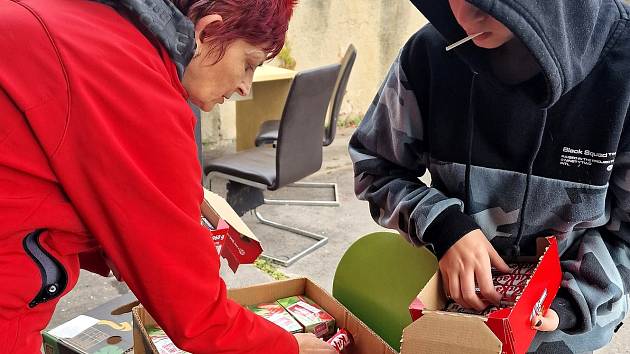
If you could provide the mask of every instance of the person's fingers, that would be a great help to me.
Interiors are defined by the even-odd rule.
[[[443,271],[440,270],[442,281],[443,289],[445,294],[448,299],[451,299],[449,285],[449,276],[447,272]]]
[[[556,312],[552,309],[548,309],[544,316],[542,315],[537,315],[532,321],[532,328],[541,331],[553,331],[557,329],[559,322],[559,318]]]
[[[493,247],[490,244],[488,252],[490,258],[490,262],[492,266],[493,266],[498,270],[504,273],[510,273],[512,270]]]
[[[464,303],[462,298],[459,279],[459,275],[457,274],[451,274],[453,273],[449,274],[449,288],[448,292],[452,299],[459,304],[465,307],[466,307],[465,303]]]
[[[487,306],[480,298],[476,291],[475,278],[475,270],[471,270],[460,274],[460,285],[464,302],[468,305],[469,308],[473,308],[478,311],[481,311],[487,307]]]
[[[491,272],[490,261],[488,258],[486,261],[482,263],[480,267],[475,270],[475,275],[480,292],[481,298],[482,298],[496,305],[498,305],[501,299],[502,295],[496,291],[494,286]]]

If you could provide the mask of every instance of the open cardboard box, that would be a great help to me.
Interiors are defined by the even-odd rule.
[[[224,199],[216,194],[204,188],[204,200],[201,206],[201,213],[212,225],[216,229],[210,232],[221,256],[226,259],[231,269],[235,272],[240,264],[252,264],[262,252],[262,248],[259,241],[253,233]]]
[[[268,283],[237,289],[230,289],[227,296],[241,305],[253,305],[266,302],[271,302],[281,298],[297,295],[304,295],[313,300],[335,318],[337,327],[344,328],[353,335],[354,342],[352,346],[345,350],[343,354],[397,354],[394,350],[335,299],[319,286],[306,278],[297,278],[287,280]],[[134,343],[134,354],[158,354],[157,350],[148,337],[145,327],[157,325],[155,321],[141,305],[133,309]]]
[[[491,313],[488,317],[441,311],[447,302],[439,271],[433,276],[410,305],[410,312],[415,321],[404,329],[401,351],[402,354],[420,353],[461,353],[472,354],[481,353],[518,354],[526,352],[536,332],[531,326],[531,321],[535,315],[548,309],[559,288],[561,280],[561,274],[556,237],[548,237],[538,239],[538,257],[521,258],[516,261],[527,263],[539,263],[513,308],[501,309]]]
[[[43,332],[43,353],[48,354],[81,354],[104,353],[133,353],[132,318],[131,309],[139,304],[132,292],[118,297],[54,328]]]

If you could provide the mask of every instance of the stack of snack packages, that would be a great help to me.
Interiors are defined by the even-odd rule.
[[[335,319],[318,305],[310,299],[304,296],[292,296],[286,298],[280,299],[275,302],[256,305],[252,306],[247,306],[250,310],[292,333],[311,333],[320,338],[326,339],[334,334],[335,324]]]
[[[301,333],[305,330],[300,323],[292,316],[278,303],[274,302],[275,303],[266,303],[247,306],[248,309],[258,315],[265,318],[270,321],[291,333]]]
[[[480,312],[473,309],[469,309],[465,308],[453,301],[449,301],[444,309],[444,311],[478,315],[487,316],[491,313],[502,308],[506,308],[513,307],[518,300],[530,279],[536,267],[536,264],[524,263],[510,264],[512,272],[505,274],[497,271],[493,269],[492,273],[493,283],[496,291],[503,295],[498,305],[491,305]],[[479,293],[479,288],[475,290]]]

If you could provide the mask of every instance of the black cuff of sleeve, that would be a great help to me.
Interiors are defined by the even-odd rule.
[[[578,326],[578,318],[576,308],[571,301],[568,292],[565,288],[561,288],[550,306],[557,314],[559,318],[559,324],[557,329],[567,332],[569,332],[574,329]]]
[[[462,237],[471,231],[479,228],[473,218],[461,212],[458,206],[451,206],[438,215],[428,227],[423,235],[423,241],[432,244],[435,254],[439,261],[446,252],[454,244]]]

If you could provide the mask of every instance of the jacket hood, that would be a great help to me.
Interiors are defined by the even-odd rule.
[[[546,96],[541,105],[548,107],[552,105],[564,94],[581,82],[590,72],[615,38],[614,34],[619,19],[628,17],[626,8],[617,0],[466,0],[470,3],[500,21],[514,33],[528,49],[540,67],[546,80],[547,88]],[[466,36],[465,32],[457,22],[451,11],[448,0],[410,0],[414,4],[450,44]],[[487,61],[486,54],[488,50],[480,48],[470,42],[455,49],[473,68],[483,71]]]
[[[177,7],[169,0],[94,0],[113,7],[121,11],[125,11],[137,25],[142,30],[147,34],[158,39],[167,51],[177,68],[178,74],[181,80],[185,68],[191,60],[195,50],[195,39],[194,26],[191,20],[179,11]]]

